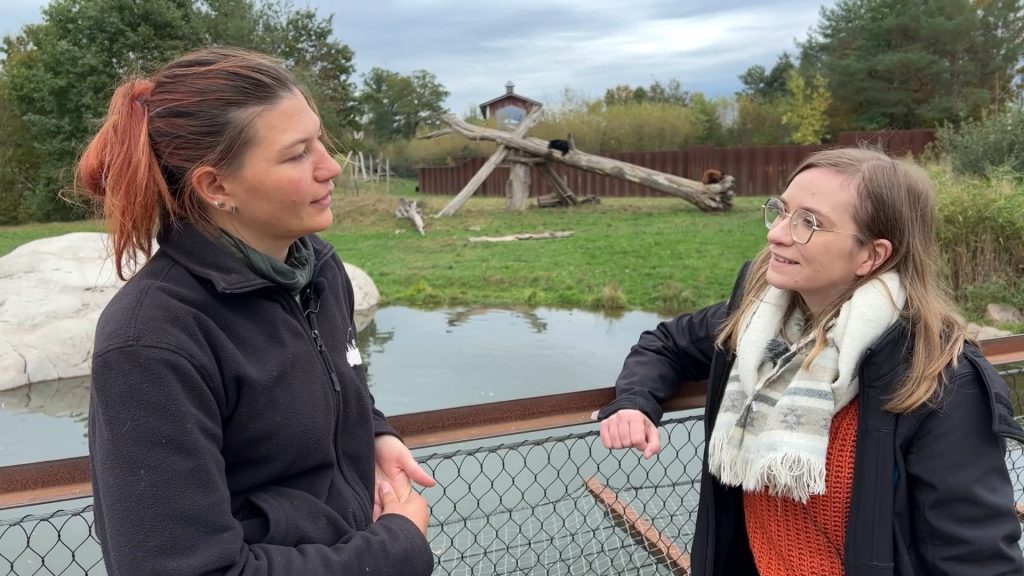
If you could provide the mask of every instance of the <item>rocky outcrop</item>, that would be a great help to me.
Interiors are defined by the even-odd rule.
[[[123,283],[117,277],[109,254],[106,234],[81,232],[38,240],[24,244],[0,259],[0,390],[6,390],[30,383],[89,375],[94,333],[100,313]],[[368,323],[380,297],[372,279],[359,268],[345,264],[354,286],[357,324],[359,330]]]

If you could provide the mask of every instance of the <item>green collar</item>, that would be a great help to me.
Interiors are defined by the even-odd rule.
[[[312,276],[315,260],[312,244],[308,236],[303,236],[293,243],[289,248],[285,262],[280,261],[257,250],[225,231],[221,230],[220,241],[241,257],[255,274],[283,288],[291,294],[296,295],[308,284]]]

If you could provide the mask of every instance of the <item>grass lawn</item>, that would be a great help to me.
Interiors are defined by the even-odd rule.
[[[762,198],[739,198],[733,212],[725,214],[707,214],[676,198],[606,199],[601,205],[562,209],[531,209],[524,213],[504,212],[504,199],[472,198],[454,216],[437,219],[431,217],[451,199],[447,197],[420,197],[427,233],[419,237],[410,221],[394,217],[397,199],[385,195],[343,195],[336,198],[336,225],[322,235],[334,244],[342,258],[363,268],[372,276],[386,301],[417,306],[470,305],[521,305],[615,309],[634,308],[679,311],[705,305],[727,297],[738,267],[761,247],[765,237],[759,214]],[[544,231],[573,231],[572,238],[473,244],[468,238]]]
[[[37,239],[75,232],[87,231],[92,232],[104,230],[103,222],[95,221],[79,221],[75,222],[59,222],[10,226],[0,226],[0,256],[7,254],[20,245]]]
[[[341,182],[334,200],[335,224],[321,235],[334,244],[343,259],[364,269],[374,279],[385,303],[430,307],[465,305],[500,306],[543,306],[613,310],[641,309],[672,313],[693,309],[727,298],[738,268],[765,244],[765,231],[759,214],[764,198],[737,198],[732,212],[721,214],[703,213],[687,203],[673,197],[605,199],[602,204],[565,209],[530,209],[522,214],[505,212],[504,199],[472,197],[454,216],[437,219],[431,217],[448,203],[450,197],[416,195],[414,180],[395,179],[387,192],[381,184]],[[90,221],[0,227],[0,256],[24,242],[69,232],[103,230],[100,222]],[[1021,286],[992,285],[965,289],[959,302],[971,320],[980,321],[987,303],[1001,301],[1021,307]],[[545,231],[573,231],[572,238],[473,244],[468,238]],[[427,235],[420,237],[409,220],[394,217],[399,197],[416,197],[423,209]],[[1024,326],[1005,326],[1018,333]]]

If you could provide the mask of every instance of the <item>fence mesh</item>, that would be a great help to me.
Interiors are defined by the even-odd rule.
[[[671,561],[680,559],[634,535],[588,490],[587,480],[594,480],[614,494],[618,504],[649,524],[648,534],[659,533],[682,553],[689,550],[695,523],[703,442],[703,421],[698,413],[665,420],[662,430],[663,450],[657,457],[645,461],[633,451],[608,451],[602,447],[595,427],[557,436],[525,435],[510,443],[466,447],[443,453],[417,454],[418,459],[439,483],[423,493],[432,506],[428,538],[436,560],[434,574],[460,576],[522,574],[527,575],[639,575],[672,574]],[[91,505],[58,511],[54,504],[49,511],[0,521],[0,575],[105,575]],[[1011,441],[1006,455],[1018,502],[1024,502],[1024,447]],[[1024,402],[1024,366],[1012,366],[1001,371],[1020,405]]]

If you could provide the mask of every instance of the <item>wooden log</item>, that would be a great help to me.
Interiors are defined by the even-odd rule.
[[[641,167],[636,165],[575,150],[564,156],[548,149],[546,140],[523,136],[498,130],[470,125],[453,115],[444,115],[442,120],[469,140],[487,140],[532,155],[563,163],[584,170],[609,176],[642,185],[687,201],[704,211],[723,211],[731,209],[733,193],[732,187],[722,185],[725,181],[716,185],[706,186],[701,182]]]
[[[606,511],[617,526],[626,530],[629,535],[649,552],[654,560],[668,567],[674,576],[688,576],[690,567],[690,556],[679,549],[671,539],[661,534],[649,519],[637,513],[627,502],[621,501],[615,493],[595,479],[585,480],[586,488],[591,495]]]
[[[544,164],[538,167],[541,172],[548,180],[554,190],[555,194],[560,197],[562,205],[576,205],[577,201],[574,194],[560,175],[548,164]]]
[[[503,145],[499,145],[493,154],[481,168],[466,185],[435,217],[447,216],[455,213],[469,198],[504,159],[510,149]],[[515,130],[514,135],[521,137],[540,120],[543,114],[542,107],[538,106],[531,111]]]
[[[403,218],[409,218],[414,224],[421,236],[425,235],[425,231],[420,209],[417,205],[417,201],[404,198],[399,198],[399,206],[395,213],[396,217]]]
[[[448,128],[443,128],[418,137],[417,139],[431,139],[446,135],[455,133],[452,129]]]
[[[548,231],[550,232],[530,233],[522,233],[503,236],[486,237],[470,237],[468,240],[473,243],[482,242],[503,242],[523,240],[548,239],[570,238],[574,233],[573,231]]]
[[[551,193],[543,195],[537,197],[537,204],[538,208],[564,207],[565,206],[563,197],[556,193]]]
[[[541,158],[519,154],[508,154],[506,157],[506,162],[502,165],[510,167],[518,163],[534,165],[547,163],[549,161],[545,158]]]
[[[529,165],[521,163],[515,163],[510,170],[510,175],[506,185],[507,207],[507,211],[525,211],[527,208],[528,199],[530,191],[530,182],[531,178]]]

